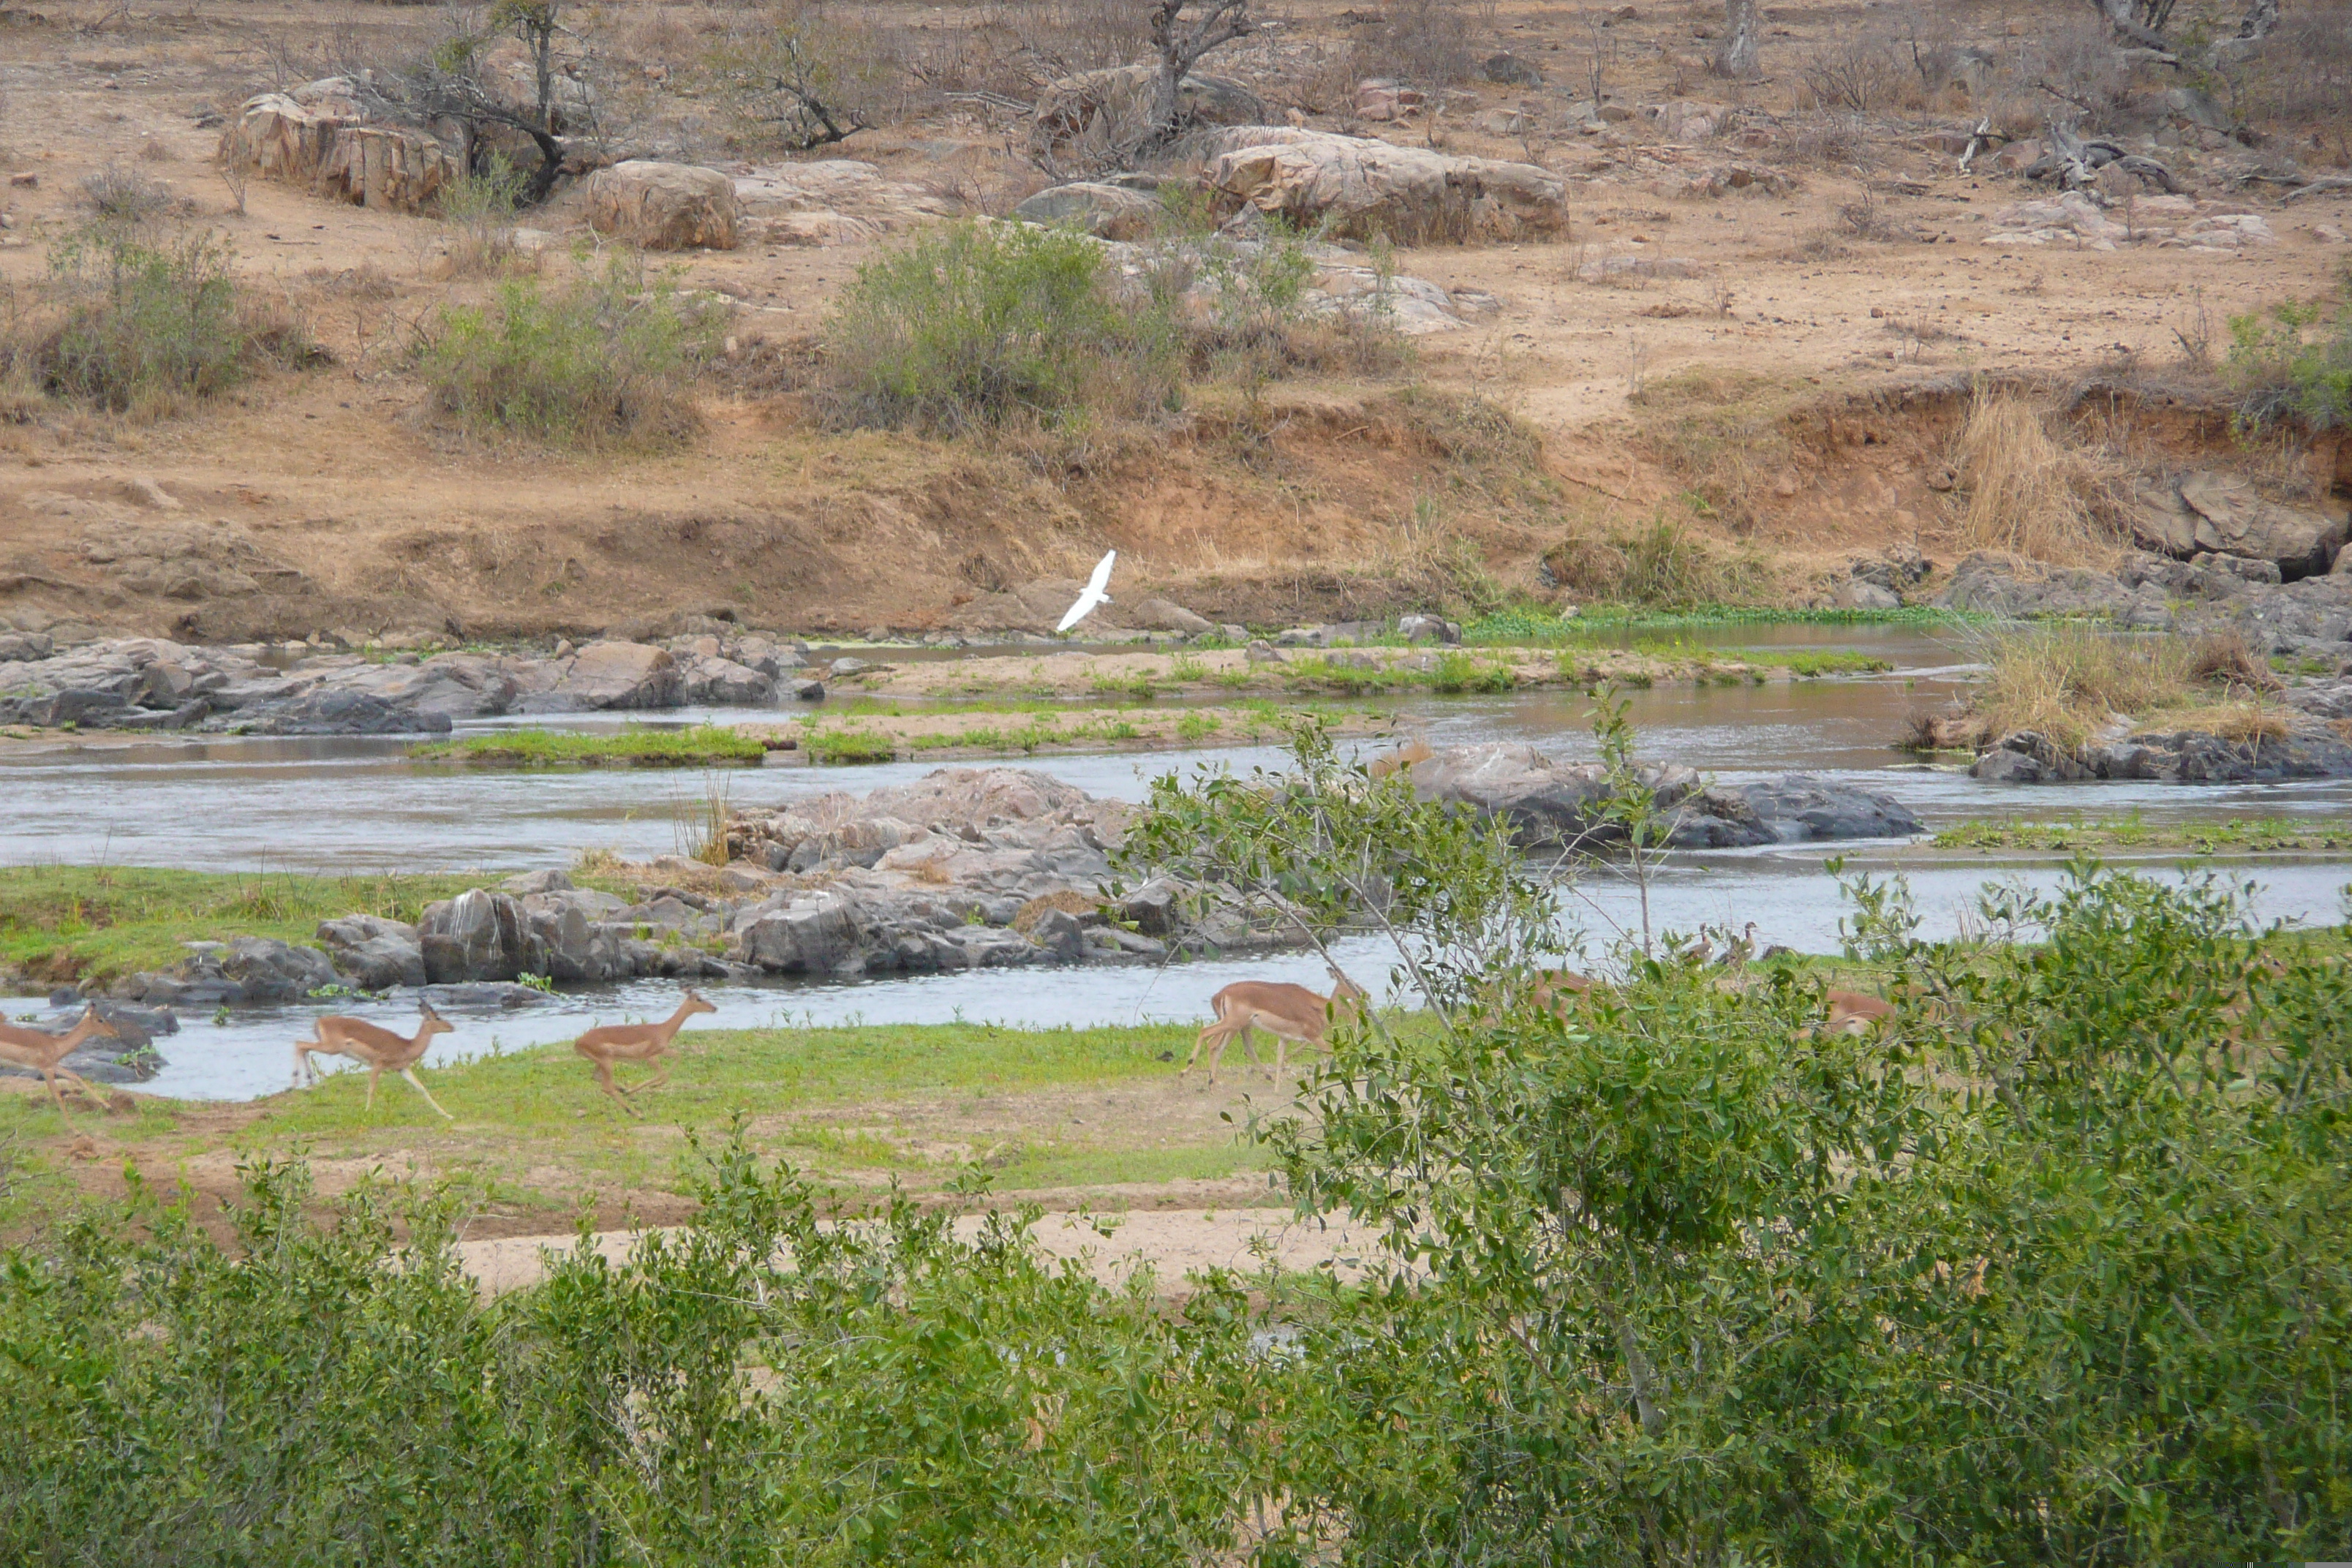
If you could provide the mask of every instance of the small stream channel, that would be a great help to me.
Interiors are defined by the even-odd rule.
[[[608,847],[636,859],[678,847],[678,816],[701,799],[704,775],[634,768],[503,773],[411,763],[404,741],[207,739],[80,745],[0,758],[0,864],[89,863],[327,873],[461,868],[497,874],[569,863],[582,850]],[[1715,646],[1866,647],[1897,666],[1886,676],[1721,687],[1665,687],[1629,693],[1643,755],[1695,766],[1729,784],[1800,770],[1837,773],[1902,798],[1932,829],[1963,820],[2142,814],[2149,822],[2352,816],[2352,784],[2190,788],[2150,784],[2095,784],[2027,791],[1922,764],[1888,748],[1914,709],[1941,701],[1965,680],[1968,647],[1906,627],[1780,626],[1705,634]],[[720,1013],[696,1026],[989,1021],[1030,1027],[1203,1019],[1211,993],[1237,977],[1322,981],[1318,961],[1295,955],[1156,966],[985,971],[864,981],[706,986]],[[1807,952],[1835,949],[1842,901],[1822,862],[1836,847],[1809,846],[1677,856],[1653,890],[1653,922],[1661,928],[1756,921],[1762,939]],[[291,1044],[316,1008],[240,1010],[221,1026],[195,1017],[157,1045],[169,1065],[148,1089],[189,1098],[250,1098],[285,1085]],[[1435,745],[1515,739],[1573,758],[1592,755],[1588,699],[1571,690],[1500,696],[1402,698],[1383,705]],[[460,1017],[428,1064],[566,1038],[593,1022],[667,1015],[677,994],[674,983],[645,982],[562,996],[516,1012]],[[1855,865],[1906,868],[1931,936],[1957,930],[1984,881],[2012,875],[2046,887],[2059,873],[2047,857],[1921,858],[1883,844],[1853,847]],[[1098,795],[1139,799],[1150,778],[1204,763],[1279,766],[1280,752],[1263,747],[1142,753],[1059,753],[1016,760]],[[715,774],[737,806],[770,806],[814,791],[869,789],[917,777],[943,763],[927,761],[871,767],[735,769]],[[2253,907],[2263,918],[2332,921],[2352,858],[2265,859]],[[1571,907],[1596,948],[1639,922],[1634,890],[1612,872],[1590,872]],[[1357,939],[1345,951],[1362,980],[1386,972],[1388,958],[1374,941]],[[795,718],[730,710],[663,715],[662,723]],[[348,1010],[402,1027],[414,1005],[361,1004]]]

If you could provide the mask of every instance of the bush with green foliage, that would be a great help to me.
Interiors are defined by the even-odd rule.
[[[232,252],[221,237],[206,232],[156,238],[131,226],[100,225],[70,234],[53,247],[44,296],[16,315],[0,353],[12,378],[47,395],[150,418],[174,413],[191,400],[212,397],[241,383],[266,363],[302,363],[315,353],[299,331],[246,296],[234,275]]]
[[[1068,429],[1098,416],[1143,417],[1170,410],[1180,403],[1181,358],[1178,338],[1164,310],[1115,299],[1101,247],[1080,235],[1022,226],[964,224],[941,227],[862,268],[824,326],[827,353],[836,373],[834,410],[846,424],[919,427],[947,434],[1008,426]]]
[[[555,1258],[542,1284],[484,1304],[452,1252],[456,1210],[445,1200],[407,1206],[367,1188],[307,1218],[314,1196],[299,1170],[253,1168],[231,1246],[206,1237],[184,1209],[140,1194],[121,1213],[80,1218],[42,1248],[12,1251],[0,1279],[0,1395],[11,1417],[6,1487],[0,1489],[0,1556],[14,1563],[679,1563],[931,1564],[1069,1561],[1155,1568],[1232,1550],[1243,1498],[1271,1439],[1243,1297],[1215,1283],[1171,1315],[1148,1289],[1107,1289],[1081,1266],[1043,1262],[1011,1214],[959,1240],[947,1216],[897,1201],[866,1224],[822,1224],[813,1194],[786,1174],[759,1171],[736,1143],[709,1161],[694,1229],[648,1237],[618,1266],[588,1247]]]
[[[2352,273],[2347,273],[2334,308],[2283,302],[2268,310],[2231,317],[2228,365],[2242,389],[2245,416],[2260,423],[2292,416],[2320,430],[2352,424]]]
[[[2210,881],[2173,887],[2081,864],[2054,895],[1989,891],[1981,928],[2011,940],[1921,943],[1906,889],[1855,879],[1851,954],[1892,976],[1900,1026],[1860,1038],[1824,1030],[1818,975],[1780,962],[1727,989],[1668,940],[1621,948],[1624,981],[1557,1010],[1537,999],[1528,920],[1555,921],[1543,884],[1409,785],[1312,754],[1290,780],[1164,782],[1128,842],[1200,878],[1282,897],[1320,934],[1367,918],[1394,942],[1397,981],[1424,1003],[1433,1028],[1347,1027],[1302,1094],[1315,1113],[1262,1122],[1303,1212],[1345,1212],[1386,1234],[1398,1261],[1368,1286],[1303,1290],[1288,1305],[1306,1323],[1278,1481],[1296,1500],[1286,1561],[1421,1562],[2183,1563],[2326,1557],[2352,1540],[2352,1427],[2339,1394],[2352,1370],[2352,977],[2338,959],[2251,930],[2234,894]],[[1606,815],[1630,821],[1655,812],[1645,789],[1615,789]]]
[[[721,309],[682,293],[673,277],[647,277],[641,262],[615,254],[598,268],[583,259],[572,277],[551,286],[535,276],[500,281],[484,304],[440,306],[417,351],[417,367],[437,407],[470,434],[521,436],[560,447],[655,446],[682,438],[700,425],[691,386],[695,371],[716,353],[725,323]]]

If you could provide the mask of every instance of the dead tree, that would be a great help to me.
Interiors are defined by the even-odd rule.
[[[1757,8],[1755,0],[1726,0],[1726,37],[1722,48],[1716,54],[1715,69],[1726,78],[1743,79],[1757,74],[1759,59],[1759,44],[1757,33]]]
[[[474,146],[487,128],[497,127],[518,132],[530,139],[541,160],[516,195],[520,205],[535,205],[550,195],[570,153],[562,133],[570,128],[557,97],[559,39],[577,37],[562,21],[562,0],[499,0],[488,14],[489,32],[458,35],[394,86],[404,108],[422,120],[455,120],[467,130],[467,165],[473,163]],[[533,101],[516,105],[480,76],[477,58],[492,33],[509,30],[525,46],[533,66]]]
[[[1192,0],[1157,0],[1150,14],[1150,37],[1160,60],[1152,100],[1150,131],[1155,140],[1171,139],[1181,129],[1181,84],[1199,59],[1219,47],[1256,32],[1256,24],[1248,15],[1248,0],[1207,0],[1193,25],[1180,32],[1179,23]]]
[[[2073,121],[2053,117],[2045,126],[2045,153],[2024,171],[2028,178],[2038,180],[2056,177],[2063,189],[2078,190],[2094,185],[2095,172],[2111,166],[2150,182],[2168,194],[2178,194],[2182,188],[2168,168],[2154,160],[2129,153],[2113,142],[2079,137]]]
[[[782,68],[770,74],[770,88],[782,100],[782,113],[765,117],[786,127],[786,142],[795,151],[808,151],[845,141],[850,135],[870,127],[859,110],[829,106],[821,96],[821,73],[796,37],[788,36],[780,40],[785,56]]]

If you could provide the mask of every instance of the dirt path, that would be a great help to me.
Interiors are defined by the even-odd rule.
[[[1095,1212],[1048,1212],[1031,1231],[1045,1254],[1057,1259],[1086,1258],[1095,1278],[1107,1284],[1119,1284],[1146,1266],[1156,1273],[1164,1292],[1181,1294],[1181,1282],[1196,1272],[1221,1268],[1247,1275],[1271,1258],[1286,1270],[1304,1272],[1330,1263],[1354,1278],[1374,1239],[1367,1232],[1340,1224],[1324,1226],[1300,1222],[1288,1210],[1234,1209],[1143,1209],[1118,1215]],[[571,1250],[577,1237],[566,1234],[513,1237],[459,1243],[456,1252],[486,1295],[493,1296],[533,1285],[546,1275],[547,1253]],[[591,1244],[598,1255],[615,1264],[625,1259],[645,1230],[613,1230],[592,1233]],[[978,1233],[982,1218],[967,1215],[955,1223],[958,1235],[967,1238]],[[1098,1223],[1115,1227],[1108,1237],[1097,1228]]]

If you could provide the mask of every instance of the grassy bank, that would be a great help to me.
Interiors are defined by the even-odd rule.
[[[1474,646],[1556,646],[1596,643],[1605,635],[1631,630],[1661,633],[1771,626],[1903,626],[1925,629],[1951,628],[1987,622],[1987,616],[1925,606],[1906,606],[1889,610],[1780,608],[1741,605],[1706,605],[1680,608],[1601,604],[1580,605],[1578,616],[1564,618],[1542,608],[1510,608],[1463,623],[1464,641]]]
[[[675,767],[761,764],[767,750],[759,740],[728,726],[701,725],[677,729],[631,728],[616,733],[582,733],[525,729],[419,745],[408,752],[413,759],[510,767],[565,765],[604,765]]]
[[[975,1163],[1006,1191],[1221,1177],[1260,1168],[1265,1152],[1241,1146],[1216,1112],[1231,1105],[1243,1058],[1233,1052],[1226,1085],[1213,1093],[1174,1080],[1194,1026],[1037,1030],[956,1024],[688,1031],[677,1041],[668,1083],[632,1100],[645,1120],[630,1119],[599,1090],[587,1066],[563,1043],[533,1046],[420,1073],[456,1121],[445,1124],[406,1085],[387,1079],[368,1110],[364,1073],[335,1073],[318,1087],[236,1106],[139,1098],[136,1115],[61,1117],[45,1094],[0,1091],[0,1146],[15,1151],[15,1195],[0,1197],[0,1229],[12,1230],[94,1173],[69,1158],[74,1138],[88,1132],[103,1141],[110,1172],[128,1161],[160,1180],[264,1156],[407,1167],[478,1184],[485,1202],[563,1227],[583,1203],[609,1213],[632,1201],[653,1208],[684,1193],[688,1134],[721,1132],[738,1114],[747,1119],[752,1145],[828,1181],[869,1187],[895,1177],[916,1190],[938,1189]],[[490,1026],[463,1024],[460,1040],[488,1051]],[[625,1064],[618,1074],[625,1087],[647,1074]],[[164,1044],[200,1050],[201,1034]]]
[[[2202,853],[2248,853],[2334,850],[2352,847],[2352,824],[2270,817],[2205,823],[2150,823],[2136,814],[2121,817],[2029,821],[1971,820],[1937,833],[1932,841],[1934,847],[1952,849],[2024,849],[2063,851],[2113,849],[2140,850],[2188,849]]]
[[[2289,731],[2288,717],[2273,700],[2281,682],[2236,632],[2215,632],[2194,637],[2124,637],[2096,626],[2066,623],[1991,637],[1978,650],[1988,672],[1969,695],[1967,712],[1956,718],[1922,716],[1910,743],[1918,750],[1982,747],[2020,730],[2039,732],[2070,752],[2078,751],[2118,715],[2151,731],[2207,732],[2230,741],[2284,738]]]
[[[0,868],[0,971],[40,985],[94,980],[166,966],[188,955],[183,942],[247,935],[310,943],[320,921],[365,912],[413,923],[427,904],[482,884],[479,874],[312,876],[277,872],[215,873],[141,868],[44,866]]]

